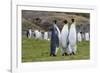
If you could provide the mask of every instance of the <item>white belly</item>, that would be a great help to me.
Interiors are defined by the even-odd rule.
[[[68,35],[68,26],[67,26],[63,27],[63,28],[61,32],[60,39],[61,46],[65,48],[67,47],[68,37],[67,39]]]
[[[69,37],[69,41],[70,45],[76,45],[76,30],[75,25],[72,25],[72,27],[70,27]]]

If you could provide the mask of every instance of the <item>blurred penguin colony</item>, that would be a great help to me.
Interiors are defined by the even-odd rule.
[[[51,30],[50,32],[51,27],[49,30],[45,31],[44,31],[40,29],[35,29],[29,28],[22,32],[23,35],[30,39],[31,38],[39,39],[44,40],[50,40],[51,36]],[[83,40],[89,41],[90,39],[90,29],[89,24],[84,25],[86,24],[84,24],[76,25],[77,23],[75,25],[76,33],[76,38],[78,42],[85,41]],[[58,26],[60,32],[64,31],[64,29],[62,29],[66,27],[63,27],[61,30],[58,25],[59,24],[55,24]],[[67,24],[68,27],[66,29],[70,30],[68,29],[70,29],[70,24]],[[62,22],[63,22],[63,21],[62,20]],[[64,24],[63,23],[63,25],[64,25]]]

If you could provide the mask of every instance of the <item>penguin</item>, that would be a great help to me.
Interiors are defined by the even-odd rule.
[[[56,26],[57,21],[56,20],[52,21],[54,22],[51,29],[51,37],[50,50],[50,56],[56,56],[57,55],[57,51],[59,46],[59,39],[60,31],[57,25]]]
[[[35,36],[35,39],[41,39],[42,37],[42,35],[40,31],[39,30],[35,30],[34,32]]]
[[[69,39],[68,41],[68,35],[69,33],[68,28],[68,24],[67,20],[65,20],[63,21],[64,25],[61,31],[60,40],[61,49],[62,53],[62,56],[67,55],[68,43]]]
[[[47,40],[48,38],[48,32],[44,32],[44,40]]]
[[[57,36],[58,40],[57,39],[58,43],[57,41],[58,45],[57,43],[55,54],[57,54],[57,51],[58,53],[60,42],[59,44],[60,38],[60,30],[56,24],[55,27],[57,32]]]
[[[77,42],[76,37],[76,23],[74,19],[71,19],[72,23],[70,26],[69,34],[68,39],[69,39],[69,43],[67,52],[69,55],[73,55],[71,54],[75,55],[77,50],[76,40]]]
[[[27,32],[29,40],[32,36],[32,30],[30,29],[28,29],[28,32]]]
[[[87,33],[89,32],[85,33],[85,40],[88,41],[89,41],[89,33]]]
[[[81,33],[79,31],[77,35],[78,42],[81,42],[82,40]]]

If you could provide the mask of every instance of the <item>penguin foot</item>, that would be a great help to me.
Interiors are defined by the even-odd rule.
[[[53,56],[53,54],[50,54],[50,56]]]
[[[61,55],[64,56],[66,54],[64,53]]]
[[[68,56],[68,54],[67,53],[63,53],[62,56]]]
[[[53,54],[54,57],[57,57],[55,56],[57,55]]]
[[[57,56],[54,54],[50,54],[50,56],[55,56],[53,57]]]
[[[73,53],[70,53],[66,55],[70,56],[73,55],[71,54]]]
[[[72,55],[75,55],[75,52],[72,52]]]
[[[65,56],[68,56],[67,52],[66,54],[65,52]]]

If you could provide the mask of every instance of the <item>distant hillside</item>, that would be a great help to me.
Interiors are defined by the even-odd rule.
[[[58,21],[57,24],[59,27],[61,29],[63,25],[63,22],[65,19],[68,20],[69,23],[71,23],[71,19],[74,18],[75,18],[77,25],[78,25],[82,24],[86,26],[86,24],[89,28],[89,23],[90,23],[89,19],[90,17],[89,13],[75,13],[69,12],[71,13],[65,12],[67,13],[63,12],[51,12],[39,11],[35,11],[23,10],[22,13],[22,28],[23,30],[27,30],[28,28],[32,28],[32,30],[39,29],[40,30],[44,30],[42,31],[48,30],[51,26],[53,20],[57,20]]]

